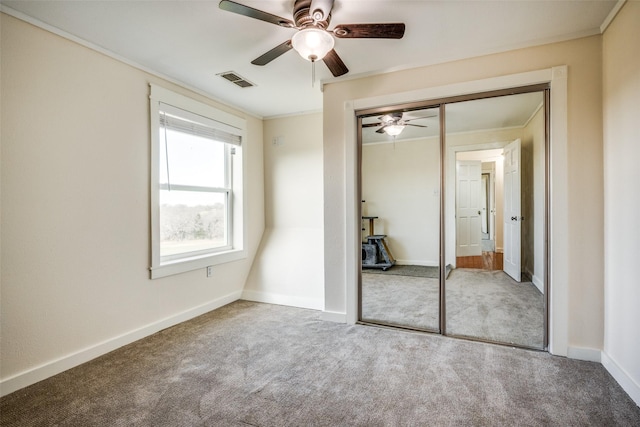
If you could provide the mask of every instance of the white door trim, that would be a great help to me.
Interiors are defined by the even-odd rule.
[[[346,301],[346,317],[348,324],[357,322],[358,298],[358,265],[360,253],[359,232],[357,189],[358,153],[356,131],[355,110],[449,97],[459,95],[545,83],[551,83],[550,101],[551,120],[550,125],[549,224],[550,240],[548,269],[550,306],[549,311],[549,351],[554,355],[566,356],[568,347],[568,256],[569,242],[565,233],[554,231],[568,229],[568,149],[567,129],[568,125],[567,100],[567,65],[546,69],[479,80],[349,101],[345,102],[344,118],[345,162],[345,191],[344,196],[345,208],[344,217],[345,229],[343,242],[346,258],[343,276]],[[452,246],[448,244],[448,252]]]

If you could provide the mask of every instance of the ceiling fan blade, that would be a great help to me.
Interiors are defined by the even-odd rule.
[[[334,0],[311,0],[309,11],[310,16],[316,21],[322,21],[327,20],[327,18],[330,14],[334,4]]]
[[[272,49],[259,57],[250,62],[255,65],[264,66],[278,57],[292,49],[291,40],[288,40]]]
[[[373,24],[345,24],[337,26],[333,31],[336,37],[341,38],[376,38],[399,39],[403,37],[405,30],[405,23],[375,23]]]
[[[380,129],[376,130],[376,133],[381,133],[379,134],[385,133],[384,129],[386,128],[386,124],[384,127],[383,125]]]
[[[408,122],[410,121],[424,119],[436,117],[439,115],[437,114],[432,114],[432,115],[416,117],[411,117],[403,121]]]
[[[235,13],[281,26],[294,28],[295,26],[294,22],[290,20],[247,6],[235,2],[230,0],[222,0],[219,4],[220,9]]]
[[[333,49],[322,59],[332,73],[334,77],[338,77],[345,74],[349,71],[344,63],[335,51]]]
[[[429,126],[424,125],[420,125],[405,123],[405,126],[412,126],[417,127],[426,128]]]
[[[362,126],[363,128],[368,127],[375,127],[380,126],[383,124],[381,123],[364,123],[366,124],[362,124]]]

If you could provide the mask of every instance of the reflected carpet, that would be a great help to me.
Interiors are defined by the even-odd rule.
[[[544,317],[544,305],[543,296],[531,282],[518,283],[501,271],[458,268],[452,271],[446,281],[446,330],[448,335],[464,336],[540,349],[543,347]],[[438,330],[439,312],[439,279],[419,278],[408,276],[370,274],[367,269],[362,275],[362,318],[369,321],[425,330]]]

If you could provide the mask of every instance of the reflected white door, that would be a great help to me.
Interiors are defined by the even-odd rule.
[[[504,224],[504,264],[503,268],[505,272],[515,280],[521,282],[521,223],[522,219],[521,212],[521,173],[520,169],[521,159],[521,141],[518,139],[504,147],[504,214],[503,218]]]
[[[457,247],[456,256],[477,256],[482,254],[481,243],[481,161],[477,160],[456,161],[456,243]]]

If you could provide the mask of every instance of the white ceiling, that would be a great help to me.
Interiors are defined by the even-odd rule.
[[[2,0],[3,11],[46,27],[58,33],[71,35],[125,60],[202,92],[260,117],[268,117],[322,110],[321,83],[335,80],[323,64],[317,64],[317,83],[311,86],[311,64],[291,51],[262,67],[249,64],[252,60],[291,37],[295,31],[221,10],[217,1],[104,1],[96,0],[74,1],[18,1]],[[616,0],[499,0],[493,1],[335,0],[331,29],[337,24],[391,22],[405,22],[405,37],[400,40],[337,39],[335,49],[351,71],[342,79],[420,66],[600,33],[600,28],[615,5]],[[241,3],[291,20],[292,0],[237,0]],[[216,75],[227,71],[234,71],[257,86],[241,89]]]

